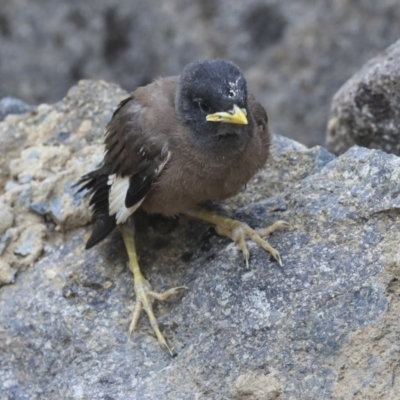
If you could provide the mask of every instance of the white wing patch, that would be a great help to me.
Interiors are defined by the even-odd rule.
[[[108,185],[110,186],[109,199],[109,216],[115,215],[117,225],[124,223],[136,210],[140,206],[144,199],[144,198],[140,201],[131,207],[127,208],[125,205],[125,201],[126,197],[129,187],[129,177],[122,178],[114,174],[109,176],[108,181]]]
[[[109,175],[107,184],[110,186],[109,197],[109,215],[111,216],[115,215],[117,225],[124,223],[140,206],[144,200],[145,197],[131,207],[127,208],[125,205],[125,201],[127,193],[129,189],[130,177],[125,177],[123,178],[114,174],[113,175]],[[169,151],[164,162],[159,165],[155,172],[157,177],[163,169],[170,158],[171,154]],[[142,148],[140,151],[143,152]]]

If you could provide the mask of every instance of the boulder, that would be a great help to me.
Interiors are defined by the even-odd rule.
[[[333,97],[326,138],[327,148],[334,153],[341,154],[355,144],[364,147],[383,150],[400,156],[400,39],[398,41],[364,65],[362,69],[349,79]]]
[[[9,167],[3,177],[1,201],[12,215],[5,227],[13,238],[5,248],[2,259],[16,274],[15,282],[0,287],[0,385],[2,398],[123,399],[291,399],[352,398],[397,399],[400,387],[398,378],[400,330],[397,317],[400,311],[399,190],[400,158],[380,151],[354,147],[337,158],[321,147],[309,148],[283,137],[274,135],[271,156],[267,164],[239,195],[219,207],[222,213],[244,220],[254,227],[263,227],[280,218],[290,222],[292,229],[274,233],[269,242],[280,251],[284,265],[282,269],[258,246],[250,244],[250,269],[246,268],[242,255],[228,239],[220,237],[206,224],[184,218],[172,220],[138,214],[138,248],[143,272],[157,291],[185,284],[189,291],[156,306],[155,311],[163,331],[176,354],[173,358],[160,347],[146,318],[141,318],[137,331],[129,338],[128,332],[134,301],[131,274],[126,266],[127,257],[119,231],[88,252],[83,249],[90,230],[87,201],[73,195],[71,186],[81,174],[92,168],[101,158],[104,126],[124,92],[116,86],[102,82],[82,81],[59,103],[39,107],[33,114],[9,117],[0,126],[0,134],[7,136],[16,131],[25,139],[14,143],[14,156],[0,148],[0,156]]]

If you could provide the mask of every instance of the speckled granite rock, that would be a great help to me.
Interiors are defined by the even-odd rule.
[[[288,135],[308,145],[323,144],[331,99],[340,86],[368,60],[400,37],[400,4],[398,0],[372,0],[354,1],[332,0],[162,0],[88,0],[84,1],[24,0],[4,0],[0,7],[0,93],[16,96],[33,104],[58,101],[76,81],[83,78],[103,79],[121,84],[127,91],[150,81],[156,76],[165,76],[179,73],[187,62],[202,58],[218,57],[232,59],[244,69],[254,93],[267,107],[275,131]]]
[[[104,128],[116,106],[126,93],[117,86],[98,81],[83,81],[70,90],[64,99],[52,106],[44,104],[39,106],[29,114],[8,116],[6,120],[0,123],[0,164],[1,168],[0,183],[0,255],[10,265],[18,269],[24,268],[30,265],[39,257],[43,250],[45,236],[53,236],[55,230],[64,230],[87,224],[90,220],[85,206],[81,200],[82,196],[74,196],[75,189],[72,187],[77,177],[97,164],[101,158],[103,152],[101,145]]]
[[[138,330],[129,341],[127,332],[133,307],[132,277],[126,266],[127,257],[118,231],[100,246],[85,252],[82,245],[89,232],[81,199],[60,201],[60,214],[70,218],[56,218],[50,208],[31,208],[32,200],[36,185],[45,185],[46,180],[57,177],[53,191],[45,189],[41,202],[47,204],[52,197],[63,195],[65,186],[94,164],[101,153],[103,127],[117,101],[123,94],[117,87],[97,82],[81,82],[62,103],[40,108],[36,116],[18,120],[21,131],[25,133],[26,145],[18,148],[18,162],[7,160],[14,179],[0,199],[8,205],[13,213],[12,225],[5,232],[16,229],[20,238],[26,230],[24,220],[32,219],[30,226],[43,226],[46,234],[41,240],[43,249],[38,259],[29,265],[7,259],[18,272],[15,283],[0,288],[0,399],[128,399],[293,399],[350,398],[397,399],[400,385],[397,375],[400,356],[398,314],[400,310],[399,196],[400,158],[382,152],[355,147],[337,159],[321,148],[310,149],[282,137],[275,137],[272,156],[268,164],[248,186],[247,191],[223,206],[223,212],[242,219],[256,227],[262,227],[278,219],[285,219],[294,226],[291,230],[275,232],[270,241],[282,253],[284,268],[271,261],[268,254],[250,244],[251,268],[247,269],[234,245],[204,224],[186,219],[172,220],[138,215],[140,259],[145,274],[155,288],[161,290],[178,285],[189,286],[188,292],[155,307],[161,327],[177,354],[173,359],[161,349],[146,318],[142,318]],[[70,156],[65,168],[60,170],[57,159],[48,158],[41,145]],[[32,168],[29,180],[19,167],[29,159],[32,150],[39,169]],[[76,126],[60,144],[58,127]],[[6,257],[16,253],[13,240],[6,249]],[[15,128],[7,119],[2,131]],[[40,133],[51,140],[33,139]]]
[[[333,99],[327,132],[327,148],[337,154],[342,153],[355,144],[370,148],[381,149],[387,152],[400,155],[400,39],[384,52],[371,60],[340,89]]]

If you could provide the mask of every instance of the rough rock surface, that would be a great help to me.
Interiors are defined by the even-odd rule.
[[[45,236],[53,236],[55,230],[65,230],[84,225],[90,221],[86,206],[81,200],[82,196],[74,196],[75,190],[73,186],[77,177],[97,164],[102,157],[103,151],[101,147],[102,133],[116,106],[126,93],[117,86],[99,82],[86,81],[72,88],[64,99],[52,106],[43,104],[29,114],[8,116],[0,125],[1,146],[0,151],[0,164],[1,168],[0,181],[0,209],[0,254],[5,262],[18,269],[31,265],[43,252]]]
[[[246,191],[225,205],[222,211],[260,228],[278,219],[284,219],[292,223],[292,229],[275,233],[269,241],[280,250],[285,265],[281,268],[262,250],[251,244],[250,269],[246,269],[243,259],[233,244],[204,224],[186,219],[170,220],[138,215],[140,259],[145,274],[155,288],[160,290],[179,285],[189,286],[187,293],[155,307],[161,327],[176,352],[173,359],[160,348],[146,318],[142,318],[138,330],[129,341],[127,332],[133,307],[132,277],[126,266],[127,257],[118,231],[101,245],[85,253],[82,245],[89,232],[82,200],[71,195],[70,184],[81,174],[92,167],[100,156],[103,127],[123,92],[114,86],[99,82],[80,82],[63,101],[52,106],[41,106],[34,115],[7,118],[0,127],[2,136],[18,129],[25,140],[15,142],[16,161],[0,148],[1,158],[7,157],[8,175],[4,175],[5,192],[0,199],[14,216],[9,228],[20,243],[9,242],[5,250],[6,261],[19,272],[13,284],[0,287],[0,399],[7,399],[197,399],[347,399],[352,398],[399,399],[400,329],[398,322],[400,307],[399,195],[400,159],[380,151],[354,147],[337,159],[320,147],[311,149],[279,136],[275,137],[272,156],[268,164],[248,186]],[[42,246],[42,254],[28,266],[14,249],[28,247],[28,227],[42,226],[44,235],[36,235]],[[30,165],[30,174],[24,173],[23,165]],[[44,205],[36,208],[36,195]]]
[[[368,60],[400,37],[400,4],[398,0],[372,0],[354,1],[332,0],[246,0],[165,0],[161,2],[157,0],[107,0],[63,1],[2,0],[0,4],[0,96],[12,95],[34,104],[59,100],[76,81],[83,78],[100,79],[119,83],[127,90],[148,82],[158,75],[178,74],[187,62],[200,58],[219,57],[233,59],[243,68],[250,82],[252,90],[268,109],[275,131],[284,133],[308,145],[322,144],[332,95]]]
[[[19,114],[26,113],[32,110],[33,108],[21,100],[14,98],[10,97],[6,97],[0,100],[0,121],[2,121],[7,115],[14,114]]]
[[[395,154],[400,155],[400,39],[384,52],[371,60],[342,87],[333,98],[330,116],[327,131],[327,148],[337,154],[341,154],[355,144],[365,147],[379,149]]]

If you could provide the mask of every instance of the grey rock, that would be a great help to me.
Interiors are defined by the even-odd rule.
[[[90,0],[83,2],[71,1],[65,2],[20,0],[3,2],[0,11],[0,93],[16,96],[34,104],[58,101],[76,81],[83,78],[102,79],[119,83],[127,90],[151,81],[154,77],[178,74],[186,63],[201,58],[220,57],[234,60],[242,67],[248,78],[252,90],[267,108],[275,131],[282,132],[308,145],[323,144],[331,98],[340,86],[368,60],[400,37],[400,6],[397,0],[366,0],[362,1],[322,0],[292,0],[288,1],[264,0],[233,1],[229,0],[164,0],[161,6],[158,0]]]
[[[59,196],[56,196],[52,198],[51,205],[51,213],[53,218],[57,221],[59,221],[61,216],[62,209],[61,200]]]
[[[387,50],[371,60],[347,82],[342,87],[333,98],[326,139],[328,149],[337,154],[342,153],[355,144],[370,148],[380,149],[400,156],[400,40],[390,46]]]
[[[23,207],[28,208],[30,207],[32,190],[30,185],[23,185],[22,188],[19,198],[19,205],[20,203]]]
[[[7,191],[12,190],[10,189],[14,188],[18,186],[18,183],[17,182],[13,180],[10,180],[6,182],[4,186],[4,190]],[[4,154],[1,155],[4,156]]]
[[[3,203],[0,203],[0,236],[8,229],[12,226],[14,218],[13,211],[11,207]]]
[[[9,284],[15,281],[16,270],[10,267],[10,265],[4,261],[0,259],[0,287],[6,284]]]
[[[21,232],[16,243],[10,243],[2,257],[18,274],[14,284],[2,287],[0,293],[0,387],[6,399],[79,398],[130,399],[294,399],[349,398],[398,399],[400,383],[396,378],[400,356],[398,315],[400,311],[399,199],[400,158],[380,151],[354,147],[338,158],[318,146],[311,149],[278,135],[274,136],[270,160],[243,192],[219,207],[222,213],[243,220],[256,228],[266,226],[279,219],[287,220],[293,228],[273,233],[270,243],[280,251],[284,264],[282,269],[261,249],[250,243],[250,269],[246,269],[242,256],[233,243],[217,235],[208,225],[187,219],[170,220],[137,214],[137,240],[142,270],[156,291],[184,284],[189,291],[154,307],[161,328],[177,354],[173,359],[162,350],[145,316],[130,340],[128,334],[134,299],[131,274],[126,266],[127,257],[119,232],[89,251],[84,251],[84,242],[89,233],[86,202],[81,199],[71,202],[72,182],[93,166],[101,153],[103,128],[112,112],[111,101],[116,103],[123,94],[116,86],[86,80],[73,88],[62,102],[39,109],[36,116],[20,116],[17,123],[25,132],[26,149],[20,147],[13,169],[26,162],[38,143],[48,143],[39,160],[53,159],[51,172],[44,162],[42,170],[32,170],[32,182],[14,184],[0,197],[1,201],[12,203],[16,218],[14,224]],[[19,264],[20,257],[10,254],[23,243],[31,232],[36,232],[37,246],[28,263]],[[70,155],[67,165],[60,169],[53,154],[58,132],[72,132],[62,144]],[[51,198],[63,197],[55,209],[58,217],[50,222],[31,207],[43,201],[51,207]],[[27,187],[31,188],[29,206],[17,200]],[[8,117],[5,128],[7,133],[14,128]]]
[[[22,183],[27,183],[31,182],[32,178],[32,176],[30,175],[27,175],[23,176],[20,180],[19,178],[19,183],[24,184]]]
[[[30,207],[31,210],[39,214],[44,216],[45,215],[49,212],[49,205],[45,202],[36,202],[38,203],[31,204]]]
[[[0,255],[2,255],[12,239],[12,235],[9,229],[1,236],[0,241]]]
[[[327,163],[333,160],[335,156],[322,147],[318,146],[309,148],[297,142],[289,140],[281,135],[275,134],[273,137],[270,154],[265,167],[256,174],[256,175],[243,191],[233,198],[225,201],[225,204],[235,208],[259,201],[268,197],[274,197],[289,189],[309,175],[318,171]],[[275,207],[279,207],[279,201]]]
[[[103,150],[101,146],[105,127],[117,105],[127,95],[120,87],[100,81],[82,81],[72,88],[63,100],[51,106],[42,104],[29,114],[10,116],[0,124],[0,167],[0,214],[13,215],[14,221],[9,218],[0,218],[0,231],[5,230],[13,223],[13,228],[7,230],[8,234],[2,236],[0,246],[3,260],[18,271],[26,269],[39,258],[46,243],[46,235],[52,235],[52,229],[65,230],[87,224],[90,220],[90,216],[87,212],[87,204],[82,201],[82,195],[75,196],[72,186],[80,175],[95,167],[101,159]],[[6,211],[11,210],[12,214]]]
[[[22,101],[22,100],[11,97],[6,97],[0,100],[0,121],[2,121],[7,115],[14,114],[20,114],[25,113],[30,111],[34,108],[33,107],[29,105]]]
[[[16,249],[14,250],[14,254],[25,257],[31,254],[33,251],[35,247],[35,242],[37,241],[36,237],[34,233],[30,233],[25,239],[23,243]]]

